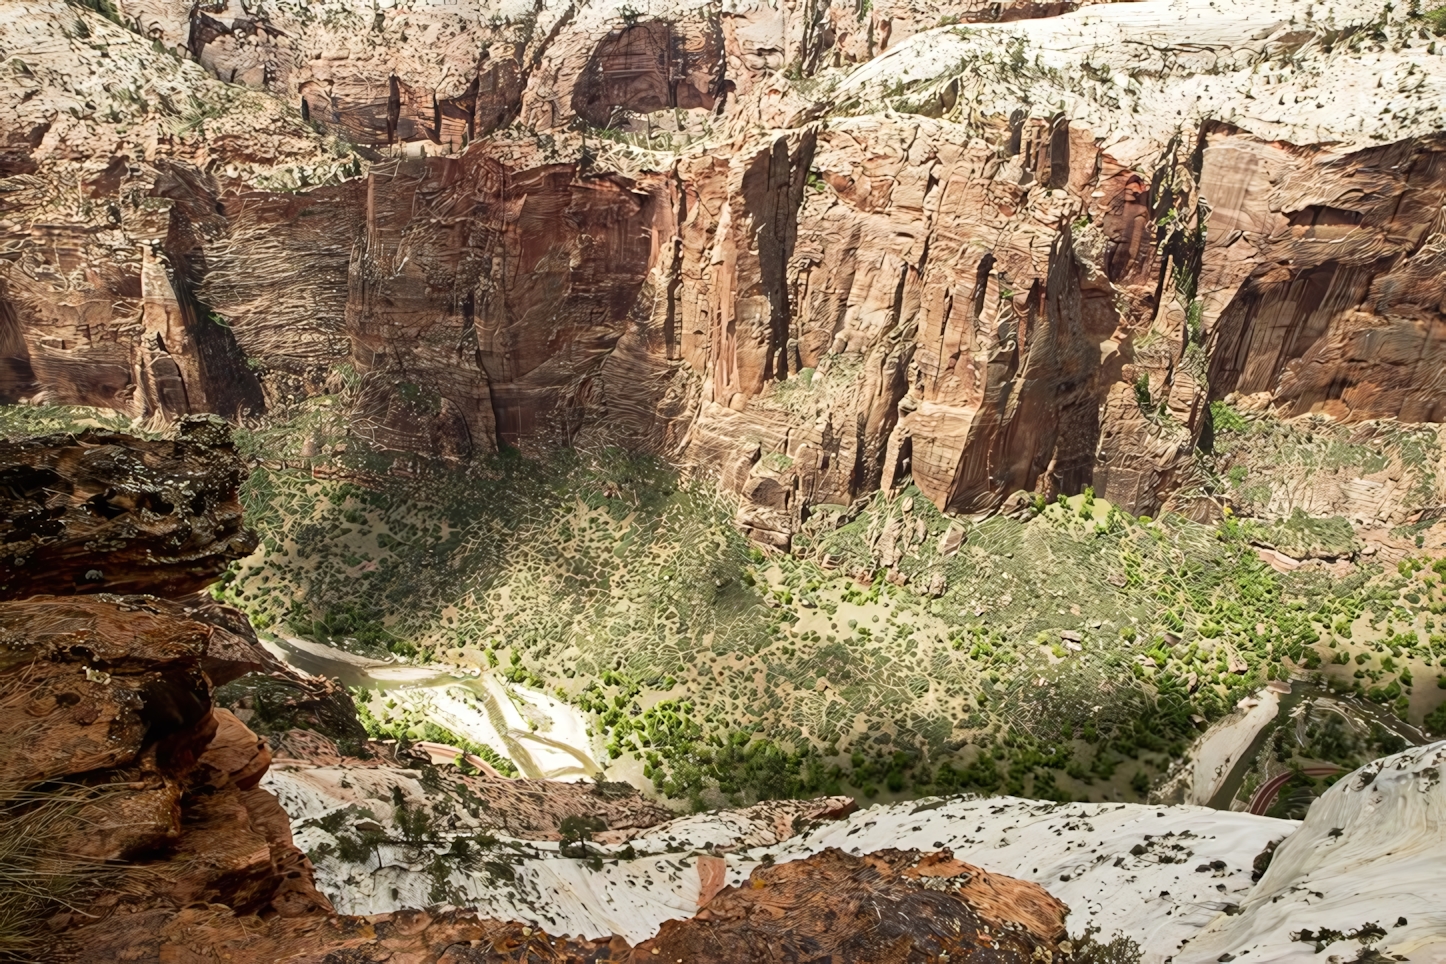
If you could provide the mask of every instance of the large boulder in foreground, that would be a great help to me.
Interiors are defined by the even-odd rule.
[[[177,604],[145,597],[41,597],[0,606],[0,836],[9,836],[7,881],[0,883],[0,901],[32,901],[35,915],[53,910],[36,890],[13,883],[28,874],[61,886],[62,905],[85,906],[88,916],[132,908],[137,902],[179,908],[198,901],[222,904],[241,912],[283,916],[330,912],[330,903],[312,886],[309,863],[292,844],[289,821],[272,795],[256,787],[270,760],[269,749],[227,711],[213,708],[203,662],[213,627],[192,619]],[[83,879],[92,876],[106,885],[103,893],[89,894]],[[63,910],[52,923],[65,928],[73,916]]]
[[[201,418],[181,420],[173,440],[146,441],[108,431],[88,430],[75,435],[0,441],[0,598],[16,599],[43,593],[145,593],[172,597],[204,589],[233,561],[254,551],[258,538],[243,526],[238,487],[247,472],[223,422]]]
[[[1056,945],[1066,939],[1066,906],[1037,885],[988,872],[955,859],[948,850],[930,854],[893,849],[857,857],[832,848],[797,862],[755,868],[746,884],[721,891],[691,920],[665,922],[658,936],[637,949],[662,960],[712,964],[752,961],[813,961],[884,962],[960,960],[994,962],[1051,959]]]

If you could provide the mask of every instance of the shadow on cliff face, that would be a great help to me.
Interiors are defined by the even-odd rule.
[[[167,296],[158,311],[149,304],[148,328],[156,328],[157,348],[175,356],[171,362],[181,395],[167,404],[159,397],[149,400],[171,420],[183,414],[210,412],[232,419],[261,416],[267,408],[262,389],[227,319],[199,300],[196,293],[208,270],[206,243],[224,229],[224,219],[218,213],[216,182],[183,165],[166,165],[158,178],[152,193],[172,201],[167,234],[161,246],[165,259],[165,279],[156,276],[151,285]],[[143,297],[148,267],[152,273],[163,266],[143,266]],[[168,281],[170,292],[163,291]]]
[[[222,537],[201,566],[172,574],[152,552],[140,560],[127,556],[182,515],[193,522],[234,501],[241,476],[223,427],[211,422],[183,422],[180,440],[148,443],[101,432],[8,444],[3,469],[24,515],[40,490],[51,493],[40,525],[14,528],[3,538],[11,582],[0,605],[0,875],[0,958],[65,962],[99,960],[198,961],[218,953],[236,960],[310,959],[462,964],[538,958],[566,964],[649,961],[663,954],[739,964],[779,946],[791,954],[835,953],[859,964],[964,956],[1007,964],[1055,958],[1065,937],[1064,906],[1036,885],[994,875],[954,860],[950,852],[887,851],[863,858],[832,850],[783,866],[757,868],[748,886],[717,889],[701,901],[700,913],[633,947],[621,939],[555,939],[535,928],[450,909],[355,918],[337,915],[315,887],[310,862],[292,843],[288,816],[259,783],[270,763],[269,747],[232,714],[212,705],[212,687],[269,662],[240,616],[196,599],[166,600],[147,595],[30,595],[37,588],[69,589],[66,546],[88,535],[95,562],[128,587],[172,593],[206,583],[212,557],[228,562],[255,543]],[[98,477],[121,466],[140,484],[137,504],[81,498]],[[126,516],[144,536],[103,527]],[[12,573],[31,570],[23,584]]]
[[[24,332],[10,303],[5,299],[3,286],[0,286],[0,404],[12,404],[35,394],[39,387],[24,338]]]
[[[597,44],[580,75],[572,94],[572,109],[577,116],[596,128],[612,127],[619,119],[619,113],[644,114],[666,109],[715,109],[722,93],[725,64],[723,36],[719,21],[711,18],[702,22],[678,23],[662,20],[632,23],[607,35]]]

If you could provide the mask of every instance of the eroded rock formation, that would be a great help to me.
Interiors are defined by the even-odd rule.
[[[1325,412],[1339,419],[1440,420],[1445,66],[1428,21],[1373,0],[1337,0],[1325,16],[1294,0],[1242,10],[1192,3],[803,6],[545,6],[513,20],[479,3],[369,9],[335,0],[303,11],[121,0],[119,18],[184,59],[155,53],[137,33],[49,0],[27,0],[0,20],[0,41],[37,51],[2,80],[7,126],[0,334],[4,398],[107,405],[139,414],[260,412],[324,392],[345,396],[356,432],[379,447],[449,456],[599,437],[652,449],[715,473],[744,501],[739,521],[757,540],[785,546],[813,504],[842,504],[909,475],[936,504],[961,513],[992,509],[1013,492],[1095,491],[1136,513],[1171,505],[1193,448],[1208,432],[1210,400],[1263,393],[1281,413]],[[100,86],[73,73],[102,47],[137,86]],[[269,127],[246,124],[267,103]]]
[[[256,788],[270,758],[265,746],[227,711],[213,709],[203,665],[211,632],[175,604],[142,596],[37,597],[0,604],[0,623],[7,641],[0,691],[9,710],[0,726],[0,780],[7,803],[31,800],[47,786],[72,787],[79,803],[55,828],[54,852],[107,873],[121,861],[126,868],[105,895],[91,895],[86,912],[116,913],[142,906],[178,908],[197,902],[225,904],[239,913],[289,917],[330,912],[330,903],[313,887],[307,859],[291,844],[290,823],[272,795]],[[62,911],[60,928],[73,921]]]
[[[254,551],[258,538],[243,526],[237,489],[247,470],[231,445],[225,424],[192,418],[180,422],[175,440],[149,442],[93,429],[68,437],[0,441],[0,582],[0,598],[21,598],[40,593],[106,592],[179,595],[206,587],[233,561]]]
[[[863,858],[832,851],[756,873],[746,886],[725,890],[692,919],[667,922],[657,937],[634,948],[619,939],[592,941],[552,937],[528,926],[479,919],[456,910],[404,911],[376,918],[245,920],[227,915],[219,908],[192,907],[171,915],[142,912],[108,931],[92,925],[76,935],[95,953],[130,953],[137,960],[200,961],[203,953],[223,953],[238,959],[290,961],[385,961],[397,964],[472,964],[520,960],[578,964],[655,961],[750,962],[781,953],[783,960],[846,960],[860,964],[936,960],[1022,963],[1057,954],[1056,946],[1064,938],[1063,907],[1034,885],[985,874],[944,854],[924,856],[894,852]]]
[[[883,851],[862,858],[829,849],[805,860],[755,870],[745,884],[722,891],[691,919],[665,923],[657,937],[640,945],[635,954],[712,964],[744,960],[841,960],[867,962],[930,960],[1010,961],[1035,959],[1054,952],[1050,945],[1065,940],[1064,905],[1034,885],[993,875],[954,859],[948,851],[921,856],[917,852]]]
[[[293,842],[291,819],[261,782],[273,763],[272,745],[213,700],[213,686],[261,672],[287,676],[237,613],[195,596],[175,601],[139,594],[33,595],[34,589],[81,590],[89,586],[71,577],[80,545],[113,585],[174,592],[202,587],[248,540],[234,507],[241,473],[223,424],[183,421],[176,442],[146,442],[104,432],[6,443],[0,477],[12,480],[11,523],[37,512],[52,526],[26,529],[24,545],[0,607],[0,833],[6,834],[6,872],[0,899],[22,905],[30,933],[10,926],[0,937],[0,953],[44,951],[46,960],[191,962],[215,959],[298,961],[649,961],[663,952],[717,961],[754,961],[763,948],[835,949],[857,962],[936,959],[943,955],[1022,963],[1056,952],[1066,908],[1035,885],[994,876],[940,854],[894,851],[861,858],[834,851],[782,868],[760,870],[745,889],[722,889],[721,877],[698,895],[701,913],[634,947],[621,937],[555,939],[532,926],[448,910],[353,917],[338,915],[316,886],[312,864]],[[509,810],[483,825],[513,835],[555,841],[575,817],[618,837],[636,836],[670,815],[630,789],[474,777],[459,789],[459,809]],[[414,768],[383,746],[327,784],[328,770],[346,762],[335,743],[295,729],[275,743],[286,752],[315,759],[287,759],[291,797],[349,793],[364,803],[368,776],[390,787],[395,813],[433,813],[452,797],[429,798]],[[785,805],[792,822],[763,807],[738,815],[771,841],[797,831],[800,819],[848,813],[847,799]],[[390,839],[383,828],[363,820],[376,848]],[[314,711],[318,726],[340,730],[324,708]],[[403,784],[420,795],[408,812]],[[789,824],[768,838],[768,822]],[[410,846],[416,824],[401,831]]]

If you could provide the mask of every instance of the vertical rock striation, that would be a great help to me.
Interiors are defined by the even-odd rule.
[[[138,87],[96,87],[63,68],[98,55],[51,0],[32,0],[0,22],[0,39],[27,37],[36,64],[0,76],[7,113],[0,291],[0,388],[6,398],[106,405],[141,415],[260,412],[324,393],[346,393],[356,433],[382,447],[446,456],[601,439],[651,449],[714,473],[743,500],[738,522],[758,540],[784,546],[812,504],[841,504],[909,476],[941,508],[986,512],[1021,488],[1048,497],[1087,486],[1132,512],[1209,510],[1176,496],[1215,399],[1256,394],[1283,413],[1430,421],[1441,418],[1442,262],[1446,64],[1427,20],[1372,0],[1336,0],[1325,17],[1294,0],[1231,10],[1190,3],[818,6],[546,6],[507,17],[475,2],[368,9],[334,0],[302,10],[119,0],[120,19],[185,55],[182,64],[101,18],[77,14]],[[40,103],[69,105],[57,120]]]

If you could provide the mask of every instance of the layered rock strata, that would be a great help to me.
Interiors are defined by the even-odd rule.
[[[1208,438],[1211,399],[1260,393],[1283,414],[1439,420],[1445,59],[1430,20],[1373,0],[1278,1],[1241,10],[1201,2],[871,9],[539,6],[525,13],[476,5],[364,9],[335,0],[305,13],[125,0],[120,19],[184,57],[180,64],[128,29],[48,0],[26,0],[0,20],[0,42],[35,52],[6,76],[6,262],[0,308],[6,398],[107,405],[140,414],[260,412],[324,392],[343,396],[358,435],[381,447],[459,457],[497,447],[622,440],[713,471],[744,501],[739,521],[759,540],[784,546],[813,504],[842,504],[909,475],[937,505],[960,513],[992,509],[1013,491],[1095,491],[1136,513],[1171,505],[1193,446]],[[70,69],[101,54],[130,70],[137,88],[90,84]],[[280,111],[272,127],[234,128],[262,107]]]
[[[312,885],[309,863],[292,844],[289,820],[270,793],[256,788],[270,761],[267,746],[225,710],[213,709],[202,664],[211,632],[175,604],[142,596],[37,597],[0,604],[0,624],[7,640],[0,690],[11,709],[0,724],[0,784],[8,801],[44,800],[45,787],[70,787],[77,802],[56,829],[53,852],[100,875],[113,886],[85,901],[86,914],[62,912],[52,923],[58,928],[84,923],[90,913],[111,914],[158,906],[177,909],[197,902],[223,904],[242,914],[290,917],[330,912],[330,904]]]
[[[194,592],[215,581],[227,565],[256,549],[258,538],[242,525],[237,489],[247,470],[231,445],[225,425],[203,419],[182,420],[174,440],[153,442],[91,429],[74,436],[0,441],[0,586],[0,596],[17,599],[40,593],[143,592],[170,597]]]

